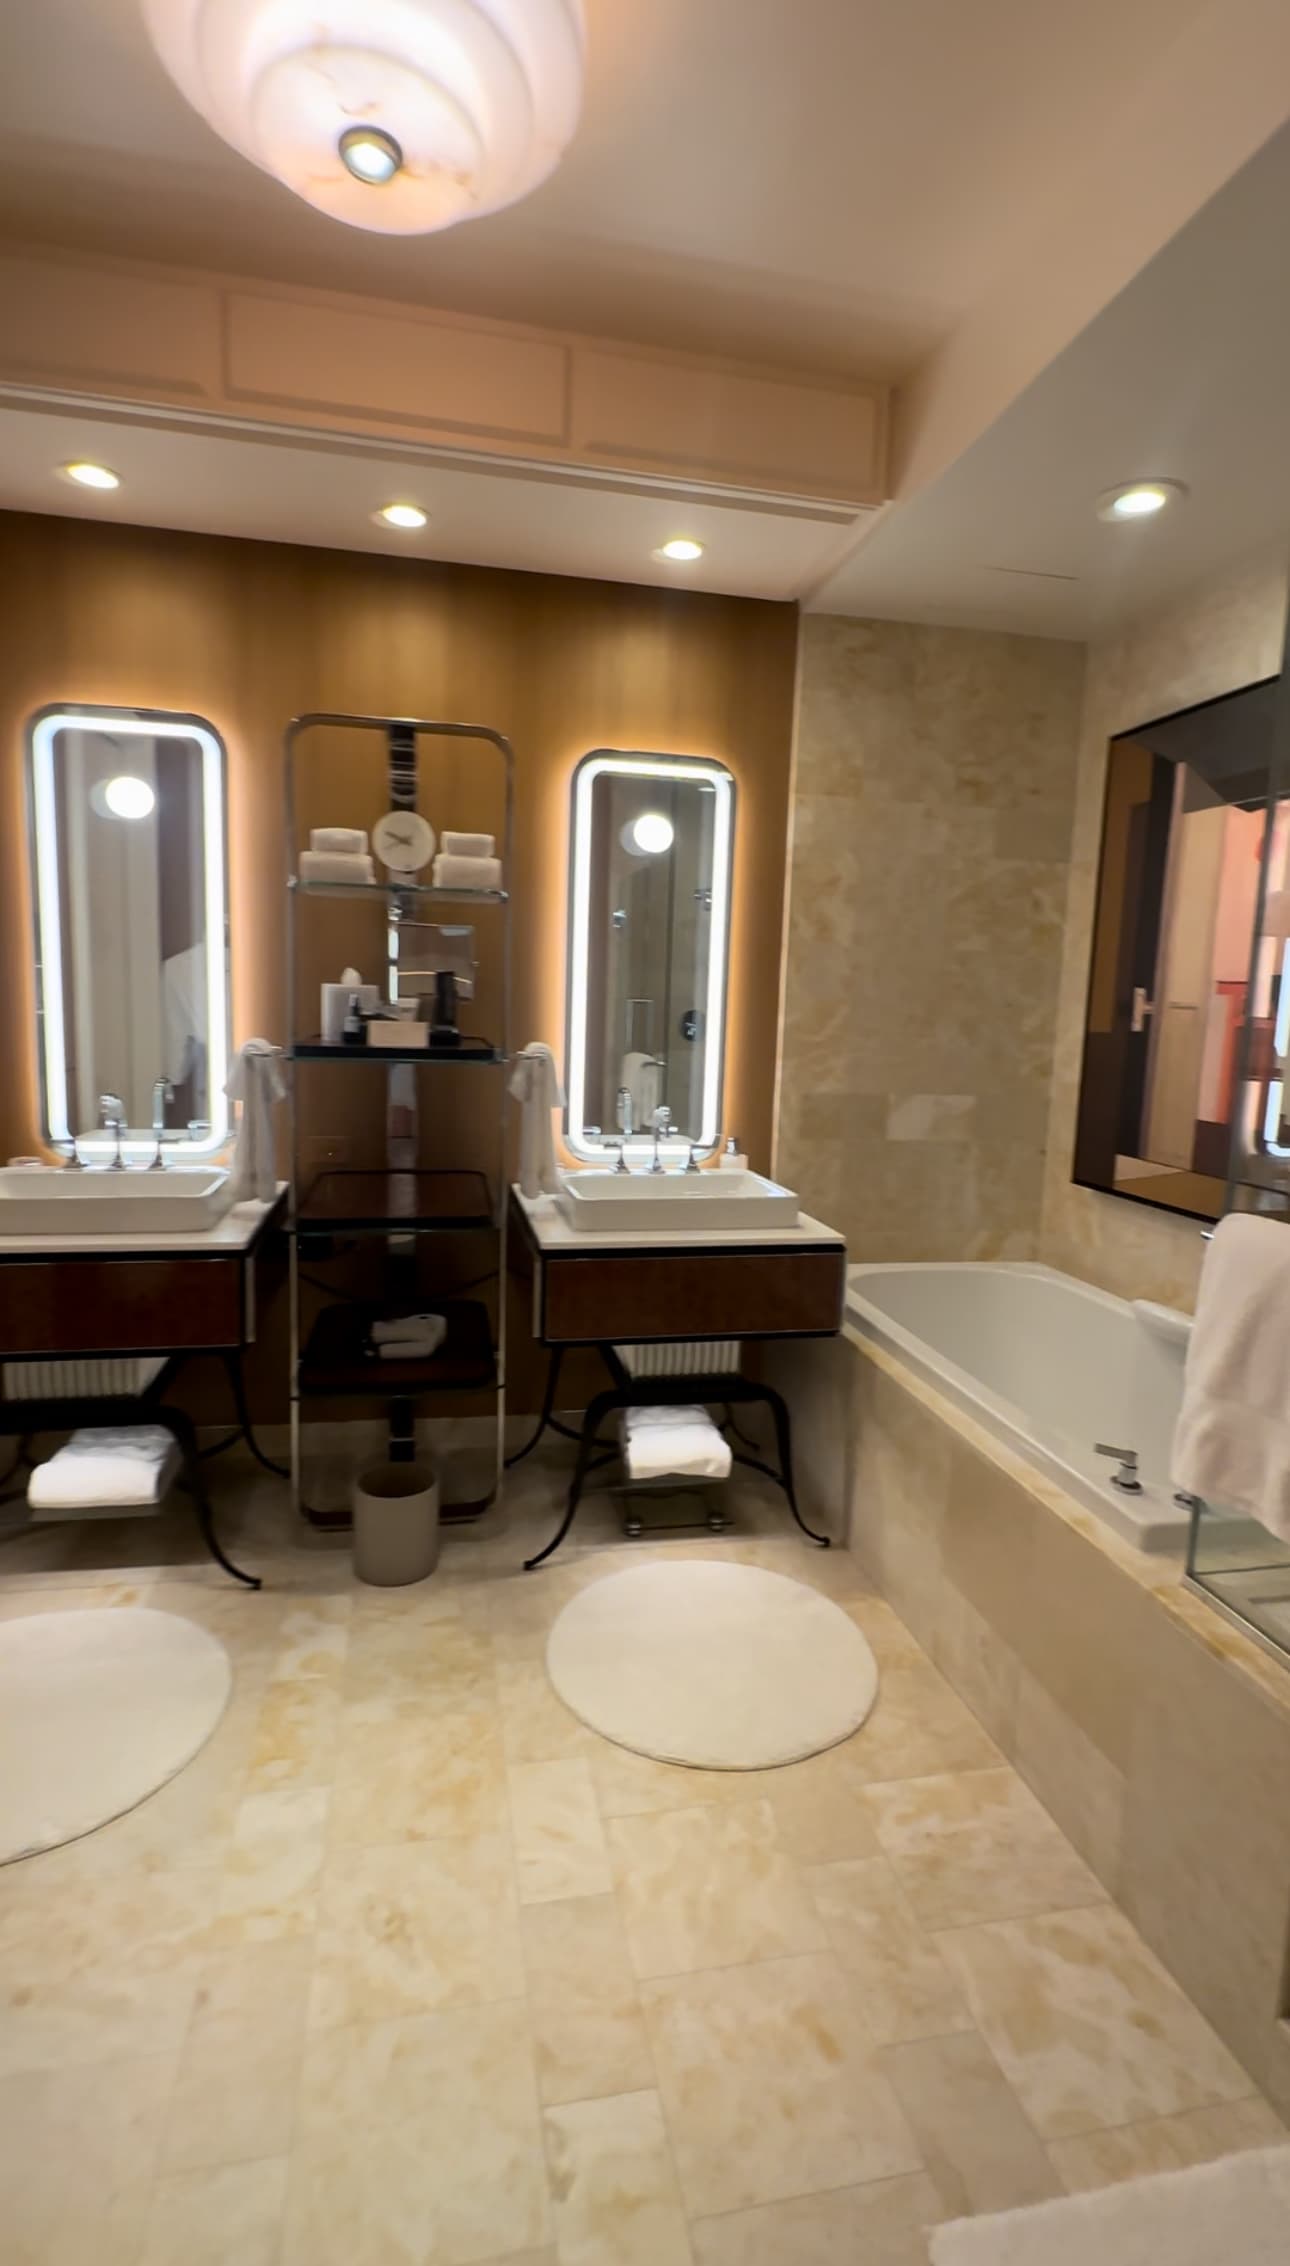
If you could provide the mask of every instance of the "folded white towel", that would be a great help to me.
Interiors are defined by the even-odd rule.
[[[1188,1347],[1182,1407],[1174,1437],[1172,1475],[1176,1487],[1214,1506],[1245,1513],[1290,1542],[1290,1228],[1254,1214],[1232,1214],[1218,1225],[1205,1259],[1194,1326]]]
[[[321,883],[373,883],[375,879],[374,863],[370,855],[316,851],[312,849],[299,854],[299,876],[302,881]]]
[[[704,1408],[686,1405],[677,1407],[659,1406],[629,1409],[623,1412],[624,1460],[630,1479],[641,1480],[672,1476],[720,1479],[728,1476],[732,1466],[732,1450]]]
[[[555,1109],[565,1107],[565,1096],[550,1047],[534,1042],[524,1048],[516,1058],[508,1090],[522,1105],[519,1184],[522,1194],[531,1201],[543,1193],[555,1193],[560,1187],[556,1168],[552,1116]]]
[[[454,856],[441,852],[433,862],[433,882],[436,887],[454,889],[499,890],[502,885],[502,862],[494,857]]]
[[[451,856],[491,859],[495,856],[495,837],[491,834],[446,831],[442,835],[440,847],[442,853]]]
[[[172,1434],[160,1425],[78,1428],[64,1447],[32,1471],[27,1497],[33,1512],[155,1506],[165,1493],[181,1460]]]
[[[310,830],[310,849],[317,853],[333,853],[351,855],[362,855],[368,852],[368,835],[366,830],[340,827],[323,827]]]
[[[431,1353],[445,1340],[447,1326],[444,1317],[438,1314],[417,1314],[376,1321],[371,1325],[370,1338],[373,1345],[382,1349],[390,1345],[416,1342]]]

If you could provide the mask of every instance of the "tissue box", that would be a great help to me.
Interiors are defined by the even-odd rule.
[[[407,1018],[392,1019],[378,1018],[367,1022],[367,1041],[369,1048],[405,1049],[428,1048],[430,1032],[428,1024]]]

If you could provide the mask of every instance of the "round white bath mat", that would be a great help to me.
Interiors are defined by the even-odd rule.
[[[133,1808],[181,1770],[208,1740],[223,1714],[232,1682],[229,1658],[222,1644],[201,1627],[181,1617],[143,1607],[54,1612],[0,1622],[0,1864],[79,1838]]]
[[[743,1564],[676,1560],[637,1566],[589,1585],[562,1611],[549,1635],[546,1667],[557,1694],[581,1721],[612,1742],[655,1759],[695,1767],[737,1770],[766,1769],[804,1758],[845,1740],[864,1721],[877,1695],[878,1671],[872,1651],[856,1624],[833,1602],[797,1580]]]

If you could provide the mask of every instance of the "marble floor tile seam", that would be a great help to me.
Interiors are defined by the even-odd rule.
[[[1069,2187],[1061,2167],[1062,2152],[1073,2144],[1132,2136],[1185,2117],[1189,2112],[1183,2111],[1128,2119],[1096,2126],[1085,2131],[1039,2141],[1066,2194],[1089,2193],[1087,2187]],[[1223,2102],[1211,2105],[1242,2108],[1257,2102],[1281,2123],[1280,2117],[1257,2087],[1252,2085],[1249,2093],[1238,2096],[1225,2096]],[[1211,2158],[1199,2158],[1198,2162],[1227,2160],[1234,2151],[1226,2150]],[[1286,2131],[1286,2142],[1290,2145],[1290,2127]],[[1180,2163],[1170,2169],[1191,2168]]]

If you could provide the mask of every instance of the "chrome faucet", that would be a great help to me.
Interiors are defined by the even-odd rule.
[[[165,1112],[167,1103],[175,1098],[172,1084],[163,1076],[154,1081],[152,1109],[152,1131],[155,1147],[149,1170],[164,1170],[163,1147],[166,1135]]]
[[[114,1134],[114,1154],[107,1169],[119,1171],[125,1169],[121,1145],[123,1135],[127,1128],[123,1098],[109,1092],[99,1096],[99,1106],[102,1129]]]
[[[1135,1493],[1143,1491],[1138,1474],[1138,1454],[1134,1448],[1123,1448],[1108,1444],[1098,1443],[1094,1446],[1096,1454],[1118,1460],[1119,1469],[1111,1475],[1111,1484],[1124,1492]]]
[[[666,1169],[660,1158],[660,1141],[668,1136],[673,1129],[671,1114],[667,1105],[660,1105],[653,1114],[654,1154],[652,1163],[649,1168],[650,1174],[662,1174]]]
[[[630,1137],[633,1131],[633,1101],[630,1088],[623,1086],[618,1089],[616,1101],[616,1111],[618,1130],[626,1137]]]
[[[696,1154],[696,1144],[692,1139],[689,1144],[688,1158],[684,1170],[686,1174],[697,1174],[700,1169]]]

